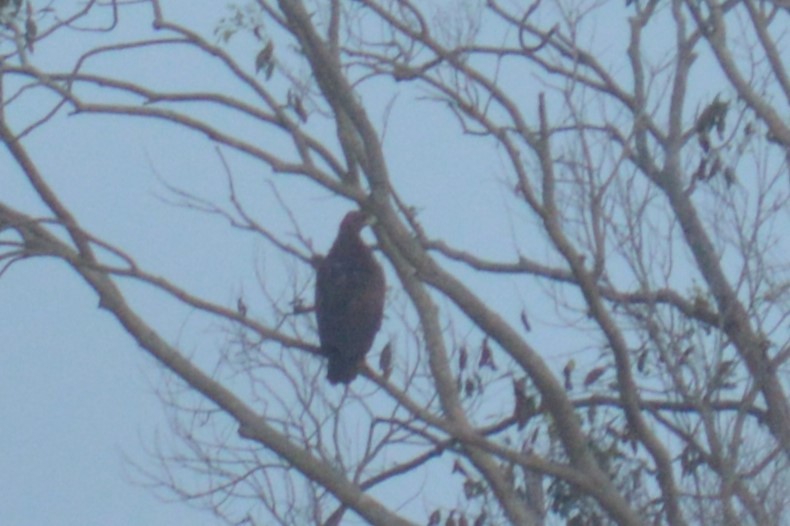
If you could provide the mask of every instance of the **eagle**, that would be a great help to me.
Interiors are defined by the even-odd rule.
[[[318,262],[315,293],[315,310],[322,354],[328,358],[328,379],[331,384],[343,383],[348,384],[354,379],[381,326],[385,294],[385,280],[383,270],[374,257],[372,251],[360,238],[361,231],[370,221],[369,216],[360,211],[352,211],[345,216],[340,224],[338,234],[326,257]]]

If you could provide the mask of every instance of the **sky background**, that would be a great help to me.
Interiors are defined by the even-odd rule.
[[[134,468],[135,462],[146,468],[152,461],[145,448],[169,435],[165,412],[157,393],[163,378],[162,368],[140,350],[112,317],[98,308],[96,296],[63,263],[41,259],[14,264],[0,280],[0,526],[143,524],[151,526],[179,524],[206,525],[219,524],[211,514],[180,502],[163,502]],[[224,221],[173,205],[165,184],[186,188],[207,199],[227,198],[224,169],[212,143],[197,134],[155,121],[61,114],[24,141],[47,181],[88,231],[126,250],[144,269],[167,277],[191,292],[229,307],[243,294],[253,317],[261,303],[256,271],[266,270],[267,280],[287,288],[281,257],[256,238],[230,230]],[[455,119],[419,100],[420,93],[407,93],[393,101],[379,96],[373,83],[362,94],[381,126],[387,105],[392,102],[384,145],[392,178],[412,205],[426,207],[421,218],[435,236],[490,258],[513,256],[514,247],[531,251],[528,224],[516,228],[506,220],[508,214],[488,214],[505,206],[508,188],[499,154],[475,139],[458,137]],[[89,66],[170,89],[203,87],[248,96],[236,81],[221,75],[195,53],[174,49],[165,54],[143,49],[96,60]],[[144,285],[121,282],[129,300],[167,340],[206,365],[224,337],[221,327]],[[319,252],[326,252],[349,204],[316,187],[294,179],[273,178],[287,203],[298,211],[300,226]],[[262,222],[277,232],[291,229],[259,164],[239,155],[227,156],[243,200]],[[36,48],[34,59],[44,67],[61,65],[107,36],[87,33],[65,33]],[[0,148],[0,191],[9,202],[28,213],[46,213],[5,151]],[[209,35],[224,11],[225,2],[176,0],[166,2],[167,14]],[[478,289],[486,300],[508,306],[506,313],[515,325],[531,282],[500,279]],[[553,316],[539,305],[531,307],[531,343],[557,350],[552,366],[559,373],[567,359],[562,343],[549,340],[539,327]],[[132,39],[150,28],[149,7],[126,8],[113,39]],[[207,107],[195,109],[254,142],[282,140],[262,133],[259,128]],[[47,110],[50,96],[36,91],[15,107],[17,122],[29,122]],[[235,54],[248,54],[251,71],[256,50],[249,41],[238,38],[228,44]],[[617,60],[617,50],[602,40],[600,50]],[[446,214],[446,207],[466,210],[464,215]],[[502,83],[523,82],[516,74]],[[699,86],[699,96],[715,90]],[[525,102],[534,98],[525,86]]]
[[[0,280],[0,451],[0,524],[12,526],[42,525],[214,525],[220,522],[209,513],[180,502],[167,502],[148,487],[134,464],[150,467],[152,460],[143,449],[169,433],[162,404],[155,392],[162,379],[162,369],[136,346],[113,318],[98,308],[96,296],[63,263],[39,259],[12,266]],[[254,242],[239,243],[218,234],[221,225],[162,202],[166,190],[157,176],[203,178],[195,187],[210,193],[222,183],[220,165],[209,143],[192,134],[173,134],[173,128],[148,121],[69,116],[62,112],[52,124],[31,134],[25,141],[46,179],[85,226],[100,237],[115,240],[144,266],[157,273],[178,276],[185,286],[229,301],[243,285],[233,261],[251,267]],[[125,285],[131,302],[174,343],[195,316],[143,287]],[[0,151],[0,190],[8,201],[30,213],[44,212],[3,147]],[[37,47],[34,58],[46,67],[72,57],[99,39],[90,33],[70,33]],[[101,67],[129,68],[131,74],[168,75],[189,82],[201,77],[198,64],[181,63],[179,67],[145,64],[145,53],[133,53],[128,62],[105,61]],[[118,35],[120,39],[147,25],[146,9],[126,10]],[[46,105],[47,96],[36,92],[17,108],[19,121],[29,121]],[[210,25],[217,12],[209,2],[168,2],[174,7],[190,7]],[[212,242],[201,243],[200,231]]]
[[[136,470],[135,464],[149,469],[154,461],[146,451],[159,440],[171,441],[165,413],[157,393],[163,379],[162,368],[140,350],[112,317],[98,308],[97,298],[64,263],[39,259],[12,266],[0,280],[0,431],[0,525],[72,525],[143,524],[152,526],[179,524],[208,525],[220,523],[210,513],[179,502],[166,502],[173,496],[144,486],[149,481]],[[51,186],[87,230],[124,248],[144,269],[166,276],[192,292],[225,305],[233,305],[238,294],[244,294],[254,316],[260,292],[255,275],[255,267],[277,270],[259,241],[230,231],[224,222],[166,203],[173,198],[165,183],[187,188],[207,198],[228,195],[223,167],[211,143],[194,133],[176,131],[173,126],[152,121],[61,114],[24,141]],[[89,66],[164,87],[213,88],[243,93],[236,81],[212,74],[211,65],[184,50],[172,50],[164,58],[146,49],[107,59],[100,57]],[[206,319],[145,286],[121,282],[128,299],[170,341],[200,360],[200,352],[215,353],[222,331],[206,326]],[[299,181],[280,181],[277,187],[300,208],[300,222],[322,252],[331,244],[338,220],[350,205]],[[261,166],[241,156],[228,156],[246,202],[260,202],[260,220],[276,231],[289,228],[260,176]],[[67,33],[38,46],[33,58],[45,68],[61,66],[99,40],[89,33]],[[47,214],[3,148],[0,152],[0,187],[11,203],[29,213]],[[214,2],[167,2],[171,14],[209,33],[225,11]],[[134,38],[137,30],[147,35],[148,9],[126,9],[114,38]],[[17,122],[28,123],[48,109],[51,97],[38,91],[13,108]],[[409,162],[424,161],[426,156],[450,158],[452,147],[429,148],[417,132],[405,138],[415,150]],[[235,127],[241,124],[227,116],[210,115]],[[255,51],[249,48],[250,66]]]

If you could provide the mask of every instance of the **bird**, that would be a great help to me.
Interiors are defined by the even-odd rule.
[[[337,236],[326,257],[318,260],[315,293],[315,308],[321,352],[328,360],[327,380],[333,385],[338,383],[349,384],[357,375],[382,323],[386,285],[384,274],[372,251],[360,237],[361,230],[371,222],[371,217],[360,211],[350,211],[341,221]]]

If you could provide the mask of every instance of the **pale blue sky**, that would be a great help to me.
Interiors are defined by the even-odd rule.
[[[150,490],[135,483],[141,481],[125,457],[146,465],[145,446],[168,432],[162,405],[154,392],[163,372],[97,304],[97,297],[62,263],[44,259],[17,263],[0,280],[0,457],[0,525],[23,526],[37,524],[79,526],[122,524],[155,526],[179,524],[212,525],[219,522],[208,513],[181,503],[164,503]],[[46,179],[87,230],[125,250],[146,270],[166,277],[195,294],[230,307],[243,291],[253,317],[262,302],[254,270],[265,265],[272,284],[287,286],[281,258],[259,239],[232,231],[223,221],[166,204],[164,181],[221,202],[226,198],[225,173],[211,142],[161,122],[63,114],[24,140]],[[458,136],[455,119],[407,91],[392,106],[384,145],[392,179],[410,203],[421,209],[421,219],[435,237],[443,237],[456,247],[476,250],[485,257],[515,260],[515,247],[533,249],[529,226],[520,225],[512,232],[507,213],[500,213],[511,190],[497,152],[487,142]],[[275,181],[287,202],[299,213],[300,226],[321,253],[329,247],[339,219],[350,205],[311,184],[271,175],[260,165],[243,156],[227,154],[244,202],[272,229],[284,233],[290,230],[265,181]],[[237,93],[237,83],[219,75],[197,55],[175,51],[165,56],[146,50],[98,60],[95,66],[166,86],[202,87]],[[222,338],[215,324],[144,285],[121,282],[131,302],[166,339],[191,354],[212,356]],[[478,293],[501,309],[516,327],[524,299],[535,282],[502,278],[479,284]],[[11,205],[35,215],[43,210],[4,151],[0,148],[0,191]],[[559,373],[567,359],[565,346],[576,347],[577,342],[558,342],[553,331],[541,331],[541,325],[554,317],[543,305],[531,306],[531,344],[558,352],[549,364]],[[164,4],[208,33],[224,10],[225,2],[177,0]],[[77,33],[37,47],[34,59],[53,63],[74,54],[100,36]],[[201,109],[252,142],[280,141],[232,117]],[[137,30],[147,31],[148,7],[136,7],[117,33],[131,39]],[[366,85],[365,99],[378,126],[390,100]],[[36,94],[17,109],[20,123],[43,111]],[[230,45],[240,54],[249,46],[251,70],[255,49],[236,39]],[[534,104],[537,86],[524,86],[526,104]],[[503,84],[522,80],[503,75]],[[701,81],[697,88],[704,97],[707,87]],[[470,280],[474,273],[465,270],[459,275]],[[464,215],[445,213],[461,209]]]
[[[151,461],[142,448],[168,432],[161,405],[154,392],[161,370],[130,339],[108,314],[98,309],[96,297],[61,263],[42,260],[15,265],[0,282],[0,341],[7,342],[0,356],[0,411],[0,525],[215,524],[217,519],[182,504],[163,504],[148,490],[129,482],[136,479],[124,455],[144,464]],[[230,307],[242,289],[253,315],[260,302],[253,269],[273,256],[259,240],[231,232],[224,222],[164,204],[163,180],[220,202],[227,196],[223,170],[210,141],[160,122],[107,117],[63,115],[24,141],[47,180],[86,229],[128,251],[145,270],[165,276],[194,293]],[[502,208],[511,190],[497,153],[473,137],[459,138],[454,117],[402,86],[405,91],[392,106],[384,145],[391,176],[409,202],[421,210],[421,220],[438,236],[463,249],[474,249],[484,257],[514,259],[513,245],[525,229],[512,233],[506,214],[488,213]],[[237,91],[238,84],[218,74],[195,54],[176,49],[165,55],[145,49],[93,61],[88,65],[162,86]],[[180,344],[185,352],[213,355],[220,340],[203,319],[148,287],[123,283],[132,303],[169,341]],[[320,252],[328,248],[340,217],[351,206],[310,184],[274,177],[286,200],[298,211],[301,226]],[[275,230],[289,230],[264,183],[267,171],[247,158],[229,154],[244,202]],[[531,283],[503,278],[478,289],[491,304],[511,305],[502,311],[517,325],[522,304],[519,296]],[[92,42],[93,35],[74,35],[37,49],[35,59],[54,62]],[[190,7],[182,13],[208,32],[223,9],[212,9],[212,2],[169,2],[170,7]],[[27,203],[26,212],[41,211],[18,174],[3,170],[3,186],[14,191],[13,203]],[[373,83],[363,94],[376,124],[381,126],[389,99],[380,97]],[[124,16],[120,34],[132,39],[136,30],[145,31],[146,8],[136,8],[139,17]],[[255,128],[241,133],[237,119],[211,114],[253,142],[276,140]],[[559,372],[565,362],[562,343],[545,342],[559,354],[554,365]],[[233,39],[230,48],[244,54],[245,40]],[[545,313],[533,308],[532,321],[538,328]],[[543,338],[539,329],[530,338],[537,345]],[[0,163],[7,166],[6,151],[1,151]],[[475,274],[462,269],[460,275],[470,279]],[[502,82],[521,82],[503,75]],[[30,101],[31,111],[44,111]],[[266,277],[277,285],[276,274]],[[465,210],[460,216],[447,210]]]

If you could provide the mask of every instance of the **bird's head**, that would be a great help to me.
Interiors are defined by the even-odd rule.
[[[346,233],[353,233],[357,234],[367,225],[373,224],[374,220],[374,217],[369,215],[364,212],[358,210],[347,212],[340,225],[340,231]]]

